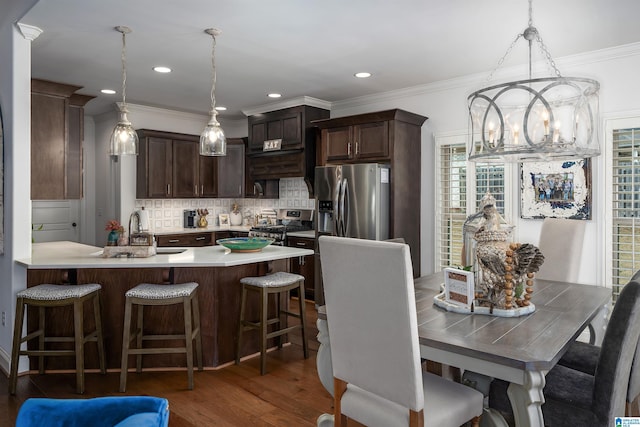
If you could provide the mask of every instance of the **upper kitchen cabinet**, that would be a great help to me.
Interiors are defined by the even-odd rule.
[[[318,121],[313,123],[320,129],[321,140],[317,164],[322,165],[334,163],[391,162],[413,156],[412,148],[419,148],[420,140],[420,129],[426,118],[422,116],[399,109],[385,111]]]
[[[84,135],[84,105],[95,97],[87,95],[75,94],[83,87],[33,79],[32,83],[31,128],[31,200],[49,200],[78,199],[82,198],[83,178],[83,156],[82,147]]]
[[[285,177],[303,177],[311,188],[313,177],[316,160],[316,134],[311,122],[329,117],[329,110],[306,105],[301,105],[270,112],[249,116],[248,121],[249,136],[247,153],[248,157],[247,166],[248,182],[279,179]]]
[[[218,165],[217,186],[218,190],[217,197],[222,198],[243,198],[245,193],[245,140],[241,138],[227,138],[227,154],[217,158]]]
[[[136,198],[182,198],[215,197],[217,193],[216,181],[217,175],[217,168],[216,157],[199,156],[199,136],[149,130],[138,130],[139,142],[139,154],[137,158],[136,181]]]
[[[245,140],[241,138],[227,138],[227,155],[219,157],[199,155],[199,136],[143,129],[137,131],[139,138],[139,154],[137,158],[137,177],[136,198],[235,198],[244,196]]]

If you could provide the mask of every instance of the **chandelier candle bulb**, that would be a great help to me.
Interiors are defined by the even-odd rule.
[[[553,143],[557,143],[559,142],[560,130],[560,123],[561,122],[557,121],[554,123],[553,142]]]
[[[513,127],[513,145],[518,145],[519,143],[519,127],[516,123]]]
[[[492,144],[495,142],[495,138],[494,123],[492,122],[490,122],[488,126],[489,126],[489,143]]]
[[[545,136],[549,135],[549,115],[547,111],[544,111],[542,114],[543,121],[544,127],[544,134]]]

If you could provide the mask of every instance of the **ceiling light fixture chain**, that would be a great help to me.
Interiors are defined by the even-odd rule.
[[[212,36],[212,51],[211,55],[212,75],[212,83],[210,95],[211,103],[211,107],[210,114],[217,114],[217,111],[215,109],[216,100],[215,97],[215,90],[217,77],[215,61],[216,36],[220,34],[219,30],[213,29],[212,28],[205,31]]]

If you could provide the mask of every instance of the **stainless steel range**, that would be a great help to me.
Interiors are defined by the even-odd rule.
[[[286,238],[288,232],[313,230],[313,210],[303,209],[279,209],[276,214],[276,225],[258,225],[251,228],[249,232],[249,237],[266,237],[275,239],[274,245],[286,246]]]

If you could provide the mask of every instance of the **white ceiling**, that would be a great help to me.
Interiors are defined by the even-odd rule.
[[[283,99],[309,96],[332,102],[478,73],[490,73],[516,36],[528,26],[528,4],[526,0],[325,0],[40,0],[20,22],[41,28],[43,32],[32,44],[32,77],[84,86],[80,93],[98,96],[86,105],[87,114],[98,114],[110,110],[121,97],[121,35],[114,30],[115,25],[127,25],[134,31],[127,36],[127,102],[206,114],[210,104],[211,71],[211,38],[202,31],[211,27],[222,29],[216,48],[217,85],[216,102],[229,108],[219,116],[221,120],[243,118],[242,110],[271,102],[265,95],[270,92],[283,93]],[[535,0],[533,4],[533,22],[554,58],[640,41],[640,0]],[[520,41],[504,65],[526,62],[526,44]],[[157,74],[150,69],[156,65],[167,65],[175,70],[169,74]],[[374,75],[368,79],[354,79],[353,73],[367,70]],[[102,88],[116,89],[119,93],[110,96],[99,93]]]

